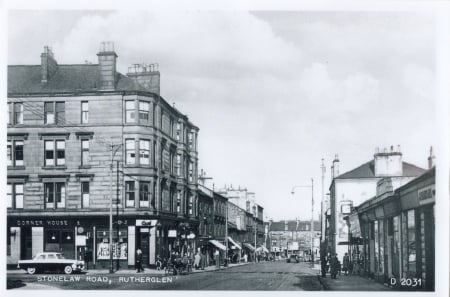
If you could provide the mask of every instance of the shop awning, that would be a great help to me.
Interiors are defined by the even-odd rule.
[[[241,250],[243,248],[238,244],[230,237],[228,237],[228,241],[232,243],[236,248]]]
[[[226,250],[226,247],[222,244],[216,240],[209,240],[210,244],[211,243],[218,248],[224,251]]]
[[[267,253],[269,253],[268,249],[264,246],[259,246],[257,250],[260,251]]]
[[[243,243],[243,245],[252,251],[256,250],[255,249],[251,244],[247,243]]]

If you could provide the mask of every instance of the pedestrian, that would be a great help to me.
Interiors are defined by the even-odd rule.
[[[144,270],[142,266],[142,251],[138,246],[138,249],[136,251],[136,261],[137,273],[143,272]]]
[[[194,258],[194,267],[197,271],[200,267],[200,263],[201,259],[200,251],[198,251]]]
[[[350,267],[349,267],[350,265],[350,261],[348,253],[345,253],[344,257],[343,258],[343,264],[342,269],[344,273],[344,275],[348,275],[348,272]]]
[[[214,258],[217,270],[218,269],[220,268],[220,253],[218,249],[217,248],[214,254]]]
[[[162,262],[159,255],[157,256],[156,265],[156,270],[158,270],[158,271],[162,269]]]
[[[201,258],[200,260],[200,264],[201,270],[204,270],[206,265],[206,257],[204,253],[202,253],[204,252],[200,253]]]
[[[337,254],[335,254],[331,257],[330,262],[330,270],[331,278],[336,279],[336,276],[340,270],[340,264],[338,259]]]
[[[321,270],[321,276],[324,278],[326,278],[327,267],[327,263],[325,251],[322,249],[320,254]]]

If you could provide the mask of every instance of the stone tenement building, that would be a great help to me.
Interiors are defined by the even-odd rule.
[[[110,202],[113,198],[114,229],[113,234],[113,256],[122,267],[133,266],[136,247],[143,249],[143,262],[148,265],[154,264],[157,256],[167,257],[170,249],[195,249],[195,233],[198,225],[197,210],[197,137],[199,129],[183,114],[165,101],[160,95],[160,74],[155,64],[130,66],[126,75],[116,71],[117,56],[112,43],[102,43],[97,64],[80,64],[76,65],[58,64],[51,50],[45,46],[40,65],[8,65],[8,102],[9,114],[7,134],[8,163],[7,176],[8,201],[7,240],[8,264],[17,264],[18,259],[27,259],[42,251],[61,251],[68,257],[82,257],[85,252],[93,252],[92,263],[99,267],[107,267],[109,263],[109,220]]]

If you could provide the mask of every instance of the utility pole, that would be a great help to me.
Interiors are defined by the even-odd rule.
[[[321,205],[321,213],[320,217],[321,223],[321,242],[322,244],[325,240],[325,220],[326,216],[325,211],[326,211],[325,206],[325,201],[324,184],[325,174],[326,168],[324,164],[324,160],[322,157],[322,162],[321,166],[322,176],[321,175],[322,181],[322,191],[321,196],[322,194]]]
[[[113,144],[111,141],[110,151],[111,149],[111,154],[110,173],[109,171],[110,179],[110,204],[109,225],[109,245],[110,265],[109,272],[111,275],[114,271],[113,270],[113,233],[112,235],[113,229],[113,224],[112,207],[113,203],[112,190],[112,183],[113,157]]]
[[[116,248],[118,249],[119,247],[120,242],[119,237],[119,162],[117,159],[116,164],[117,177],[116,186],[116,224],[117,240],[118,240]],[[119,257],[117,257],[117,271],[119,270],[120,260],[120,251],[119,253]]]
[[[311,212],[312,210],[311,219],[311,261],[313,264],[314,260],[314,182],[312,177],[311,180],[311,190],[312,195],[311,197],[312,204]]]

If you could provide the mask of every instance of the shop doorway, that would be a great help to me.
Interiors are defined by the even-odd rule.
[[[138,232],[136,247],[140,247],[142,251],[142,263],[144,267],[148,267],[149,265],[150,246],[149,244],[150,240],[149,228],[140,228],[139,227]]]
[[[31,227],[22,227],[21,230],[21,244],[20,259],[23,260],[28,259],[32,259],[33,255],[32,254],[32,234]]]

